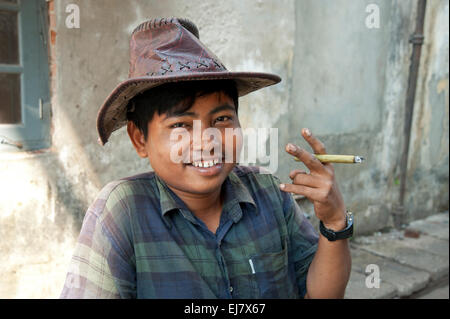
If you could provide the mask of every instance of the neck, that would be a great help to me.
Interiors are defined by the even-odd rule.
[[[202,220],[212,218],[218,214],[220,215],[222,208],[221,186],[217,189],[210,193],[202,194],[195,194],[186,192],[175,188],[171,186],[167,185],[187,206],[196,216]]]

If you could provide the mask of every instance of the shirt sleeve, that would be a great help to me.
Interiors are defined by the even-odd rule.
[[[282,192],[284,210],[288,231],[288,235],[290,239],[290,248],[289,257],[293,262],[295,270],[297,284],[300,296],[303,298],[306,293],[306,281],[308,270],[317,250],[319,236],[311,224],[305,216],[302,210],[294,199],[292,195],[293,194]]]
[[[130,236],[126,229],[129,222],[120,189],[113,193],[105,189],[89,208],[86,213],[70,264],[69,268],[60,298],[95,299],[136,298],[136,274],[134,262],[134,256]]]

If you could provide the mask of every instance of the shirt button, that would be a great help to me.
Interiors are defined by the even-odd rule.
[[[232,293],[233,292],[233,288],[231,285],[229,288],[229,292]]]

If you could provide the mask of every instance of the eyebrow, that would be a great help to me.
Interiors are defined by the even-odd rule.
[[[234,107],[229,104],[225,104],[218,106],[212,110],[207,114],[211,115],[217,113],[221,111],[226,110],[236,111],[235,107]]]
[[[223,104],[216,107],[208,113],[208,115],[212,115],[221,111],[226,110],[236,111],[235,107],[234,107],[229,104]],[[194,112],[180,112],[182,113],[177,113],[166,115],[166,118],[163,120],[166,120],[170,118],[186,116],[198,117],[198,114]]]

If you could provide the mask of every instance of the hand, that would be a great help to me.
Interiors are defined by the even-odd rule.
[[[334,168],[332,163],[322,163],[310,153],[294,144],[289,143],[286,147],[287,152],[301,160],[306,166],[310,170],[309,174],[299,169],[296,169],[290,172],[289,176],[293,182],[292,184],[281,184],[279,189],[288,192],[306,196],[313,204],[315,213],[318,219],[322,221],[325,227],[337,231],[344,229],[346,225],[345,215],[346,209],[334,175]],[[312,135],[308,129],[302,129],[302,136],[312,148],[315,154],[326,154],[325,146],[322,142]]]

